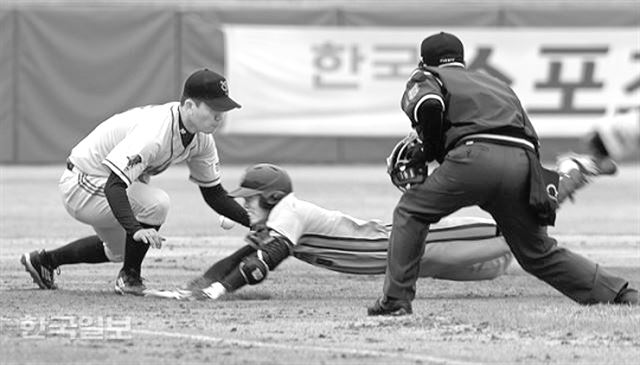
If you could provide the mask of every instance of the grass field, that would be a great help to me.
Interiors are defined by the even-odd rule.
[[[246,288],[218,302],[190,302],[119,296],[111,291],[119,264],[62,266],[58,291],[39,291],[19,263],[20,253],[41,248],[53,248],[93,231],[67,216],[57,193],[57,180],[61,171],[60,166],[0,166],[0,363],[146,363],[287,364],[465,364],[488,363],[515,364],[636,364],[640,358],[640,307],[579,306],[513,264],[506,275],[489,282],[451,282],[426,279],[419,280],[413,316],[397,318],[367,318],[365,309],[381,292],[383,277],[336,274],[289,258],[262,285]],[[552,233],[563,245],[594,259],[640,288],[640,165],[624,165],[616,178],[601,178],[579,194],[575,203],[564,204]],[[163,250],[150,250],[143,267],[148,286],[160,288],[178,286],[242,244],[243,229],[237,227],[225,232],[217,226],[217,215],[205,206],[196,187],[185,180],[189,172],[178,165],[152,181],[172,197],[172,207],[163,232],[169,238]],[[363,218],[389,219],[399,194],[390,184],[382,166],[288,166],[298,197]],[[230,189],[236,185],[244,167],[230,165],[223,170],[225,186]],[[477,209],[465,209],[455,215],[486,215]],[[55,331],[63,323],[68,332]]]

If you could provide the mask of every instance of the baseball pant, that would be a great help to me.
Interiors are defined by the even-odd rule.
[[[457,147],[448,153],[444,161],[425,182],[410,189],[401,197],[394,211],[392,231],[390,240],[387,269],[383,291],[386,296],[402,299],[411,300],[415,297],[415,286],[425,248],[424,244],[429,232],[429,225],[464,207],[477,205],[492,215],[516,259],[523,269],[549,284],[570,298],[580,303],[587,304],[612,301],[620,290],[627,285],[627,281],[608,273],[597,264],[568,250],[558,247],[556,240],[548,236],[546,226],[540,226],[528,202],[529,194],[529,161],[525,151],[521,148],[482,142],[472,142]]]
[[[113,262],[120,262],[124,260],[125,241],[126,233],[113,214],[104,193],[104,188],[107,178],[84,174],[75,167],[71,170],[65,169],[59,181],[59,190],[66,210],[72,217],[81,222],[92,226],[97,235],[103,242],[106,256]],[[127,195],[136,218],[139,222],[154,226],[158,226],[163,224],[167,216],[170,203],[169,196],[162,190],[140,182],[134,182],[127,190]]]
[[[512,256],[503,238],[498,232],[495,224],[492,220],[480,218],[460,218],[450,217],[431,227],[430,234],[426,242],[426,248],[419,263],[419,276],[448,280],[464,281],[485,280],[493,279],[503,274],[512,260]],[[343,273],[354,274],[384,274],[387,262],[388,239],[379,238],[375,239],[330,237],[313,235],[306,235],[301,237],[298,243],[293,249],[294,257],[316,266]]]

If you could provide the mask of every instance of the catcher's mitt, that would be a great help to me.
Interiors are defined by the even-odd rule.
[[[407,191],[412,185],[423,183],[428,175],[428,168],[425,154],[422,143],[415,132],[411,132],[408,136],[405,137],[395,145],[391,153],[387,158],[387,170],[392,182],[397,188],[403,192]]]

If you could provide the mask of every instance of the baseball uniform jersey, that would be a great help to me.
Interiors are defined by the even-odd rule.
[[[362,274],[381,274],[385,272],[390,226],[374,220],[364,220],[352,217],[339,211],[325,209],[314,204],[297,198],[291,193],[285,197],[271,210],[266,223],[267,227],[287,238],[293,245],[293,254],[296,258],[314,265],[343,273]],[[490,219],[483,218],[451,217],[431,227],[431,234],[427,242],[427,249],[421,262],[421,276],[463,281],[491,279],[502,274],[511,261],[509,249],[497,230],[494,222]]]
[[[73,148],[68,159],[67,168],[61,178],[59,186],[66,209],[75,218],[92,226],[105,245],[105,251],[111,261],[121,261],[124,254],[125,232],[112,213],[104,193],[105,182],[112,172],[128,185],[127,194],[137,221],[156,226],[164,224],[170,203],[168,195],[164,191],[147,184],[151,176],[159,174],[173,164],[186,161],[190,174],[190,180],[202,187],[214,186],[220,183],[219,159],[213,136],[199,132],[186,147],[182,144],[179,127],[178,101],[162,105],[153,105],[135,108],[113,116],[103,122]]]

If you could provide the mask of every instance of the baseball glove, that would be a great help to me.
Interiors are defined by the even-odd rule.
[[[387,158],[387,171],[393,184],[404,193],[414,185],[423,183],[428,175],[427,157],[422,143],[415,132],[411,132],[408,136],[405,137],[395,145],[391,153]]]

